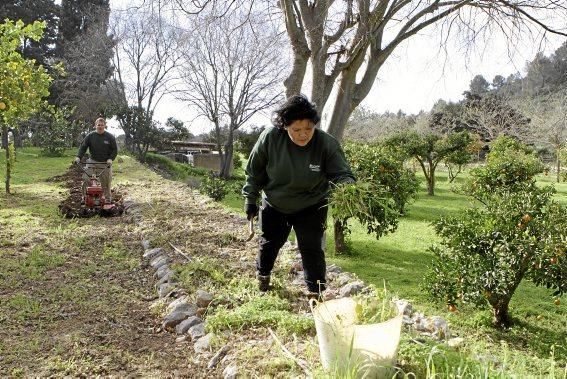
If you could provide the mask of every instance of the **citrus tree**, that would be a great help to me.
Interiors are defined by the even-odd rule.
[[[15,159],[13,143],[8,143],[8,127],[16,128],[18,120],[25,119],[38,110],[44,102],[44,98],[49,94],[50,77],[44,68],[36,65],[34,60],[24,59],[18,50],[23,39],[25,38],[37,41],[41,38],[45,25],[44,21],[26,25],[22,21],[15,22],[7,20],[0,25],[0,121],[3,137],[6,144],[6,179],[5,184],[6,192],[10,193],[10,179]]]
[[[330,200],[331,214],[334,220],[334,229],[335,249],[336,253],[345,253],[348,249],[346,238],[349,232],[348,220],[354,218],[367,228],[368,234],[373,234],[378,238],[395,230],[400,216],[404,211],[405,204],[416,196],[419,183],[412,171],[404,168],[403,159],[380,146],[351,143],[344,146],[345,154],[358,182],[337,187],[333,190]]]
[[[567,208],[553,200],[554,189],[550,186],[541,188],[535,185],[534,175],[542,170],[541,162],[523,145],[505,136],[496,140],[485,166],[471,171],[471,179],[463,188],[464,192],[479,201],[479,205],[469,209],[459,216],[443,218],[434,223],[435,230],[441,238],[441,243],[430,248],[435,257],[431,268],[426,277],[426,288],[433,297],[446,300],[452,310],[458,302],[472,304],[478,307],[488,306],[492,307],[494,326],[507,328],[511,323],[509,312],[509,302],[522,280],[527,279],[538,285],[542,285],[552,290],[553,301],[559,305],[559,297],[567,291]]]
[[[384,144],[392,150],[413,158],[419,163],[426,179],[428,191],[428,195],[434,196],[435,182],[435,171],[440,163],[447,160],[456,162],[458,164],[463,165],[472,159],[474,141],[472,136],[465,131],[444,135],[437,133],[430,133],[420,134],[416,132],[407,132],[399,133],[385,140]]]

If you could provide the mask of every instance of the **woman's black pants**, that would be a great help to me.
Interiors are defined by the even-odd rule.
[[[327,217],[327,206],[326,202],[319,203],[292,214],[285,214],[278,211],[263,201],[260,218],[260,226],[262,233],[259,240],[260,246],[257,261],[257,270],[260,275],[270,275],[280,249],[287,240],[292,227],[293,227],[297,237],[298,247],[302,260],[305,281],[310,292],[319,292],[325,290],[325,282],[326,266],[323,248],[323,240]]]

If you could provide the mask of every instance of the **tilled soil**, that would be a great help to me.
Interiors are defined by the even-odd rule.
[[[69,188],[69,196],[59,204],[59,211],[67,218],[80,218],[91,217],[98,215],[105,217],[112,217],[122,215],[124,210],[123,196],[118,187],[111,189],[113,207],[110,211],[91,209],[87,208],[83,205],[81,205],[83,174],[77,165],[72,165],[65,174],[50,179],[51,181],[62,182]]]
[[[176,249],[192,259],[220,261],[233,278],[254,278],[255,272],[254,261],[257,243],[244,241],[248,234],[244,217],[230,213],[182,183],[174,182],[144,172],[136,179],[113,189],[116,199],[127,206],[123,217],[109,217],[42,219],[37,215],[24,227],[16,223],[2,222],[0,236],[0,376],[52,377],[75,376],[194,377],[198,378],[221,377],[227,362],[209,370],[207,364],[215,350],[200,356],[195,354],[191,341],[177,343],[175,335],[161,331],[160,325],[164,316],[152,307],[157,301],[154,272],[142,259],[142,240],[148,240],[152,247],[163,247],[180,266],[188,261]],[[256,368],[259,358],[269,365],[277,355],[282,368],[272,368],[282,376],[297,375],[303,371],[281,358],[281,352],[265,328],[246,330],[227,330],[221,337],[231,348],[232,359],[239,362],[239,374],[255,378],[264,374]],[[278,276],[295,313],[308,313],[308,308],[301,286],[291,286],[292,277],[280,259]],[[69,172],[50,181],[67,184],[71,194],[61,204],[73,210],[80,199],[80,180],[75,173]],[[220,287],[196,276],[194,281],[200,288],[214,292]],[[251,348],[248,341],[264,346],[261,350]],[[305,343],[295,344],[291,348],[305,349]],[[17,203],[12,214],[18,215]]]

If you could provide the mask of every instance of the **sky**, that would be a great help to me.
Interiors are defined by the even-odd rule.
[[[407,113],[417,113],[422,110],[427,111],[440,99],[455,101],[461,100],[463,91],[468,89],[471,78],[480,73],[490,82],[497,73],[505,77],[516,72],[523,74],[527,62],[532,60],[541,47],[539,43],[519,41],[513,51],[509,51],[503,38],[495,38],[487,44],[481,45],[469,55],[450,47],[449,53],[439,52],[439,35],[432,29],[413,37],[398,47],[379,72],[373,87],[366,99],[362,102],[362,106],[379,113],[387,111],[394,112],[401,110]],[[196,120],[190,108],[170,97],[166,96],[156,109],[155,118],[164,123],[168,117],[174,117],[184,122],[191,132],[195,134],[210,130],[207,121],[200,119]],[[548,55],[558,48],[565,39],[551,37],[549,43],[543,46],[544,53]],[[111,9],[116,10],[123,9],[128,0],[111,0]],[[269,124],[269,117],[265,115],[251,120],[256,124]]]

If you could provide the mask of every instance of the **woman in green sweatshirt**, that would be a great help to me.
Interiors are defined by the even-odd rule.
[[[314,105],[303,95],[297,95],[288,99],[274,114],[273,121],[274,127],[266,129],[260,136],[250,155],[246,169],[246,182],[242,191],[245,198],[245,210],[249,221],[261,212],[260,226],[262,233],[259,240],[259,252],[257,260],[257,271],[260,290],[265,291],[269,290],[270,275],[279,251],[287,239],[292,227],[295,231],[303,265],[305,281],[309,292],[320,294],[325,288],[326,267],[323,247],[327,216],[327,200],[330,190],[330,183],[339,184],[355,180],[339,143],[334,137],[315,127],[320,118]],[[260,210],[257,204],[261,197]]]

